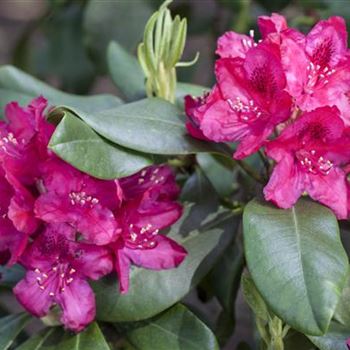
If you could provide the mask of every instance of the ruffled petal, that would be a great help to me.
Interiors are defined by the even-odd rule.
[[[95,299],[94,293],[88,283],[84,280],[76,278],[69,286],[66,286],[64,291],[57,296],[57,301],[62,310],[61,322],[69,329],[76,332],[80,332],[82,330],[90,323],[94,320],[96,312]]]
[[[124,250],[124,254],[137,266],[143,267],[149,269],[158,270],[169,269],[174,268],[181,264],[187,255],[187,251],[183,247],[173,240],[163,235],[158,235],[155,239],[156,244],[154,248],[146,249],[132,249],[125,247]]]
[[[17,299],[26,310],[32,314],[37,317],[43,317],[49,312],[50,308],[54,302],[53,298],[50,295],[51,289],[49,288],[40,289],[37,279],[37,274],[33,271],[28,271],[24,279],[19,282],[15,287],[13,291]]]

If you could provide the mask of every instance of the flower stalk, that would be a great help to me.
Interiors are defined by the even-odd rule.
[[[146,77],[146,92],[148,97],[160,97],[173,103],[175,102],[175,95],[177,80],[176,67],[185,67],[194,64],[198,58],[198,53],[193,61],[189,62],[179,62],[182,56],[186,42],[187,30],[187,22],[185,18],[181,19],[177,14],[173,20],[168,6],[173,0],[167,0],[160,6],[159,10],[154,13],[146,24],[143,40],[139,45],[137,51],[138,59]]]

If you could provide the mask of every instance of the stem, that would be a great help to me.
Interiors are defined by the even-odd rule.
[[[239,165],[244,172],[258,182],[262,184],[264,184],[266,183],[264,179],[248,164],[242,161],[243,160],[238,160],[234,159],[234,160],[238,166]],[[222,154],[231,158],[232,152],[231,148],[226,144],[222,144]]]
[[[270,163],[268,161],[261,150],[258,151],[259,156],[263,163],[265,168],[266,174],[267,179],[269,176]]]
[[[246,163],[241,160],[235,160],[235,161],[241,168],[244,172],[258,182],[262,184],[265,184],[265,180],[251,167]]]

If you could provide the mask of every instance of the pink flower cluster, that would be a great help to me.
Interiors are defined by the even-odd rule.
[[[255,43],[253,33],[249,36],[228,32],[219,38],[216,53],[221,57],[216,61],[215,70],[217,83],[210,92],[203,97],[197,99],[187,96],[185,101],[186,113],[188,117],[187,128],[192,137],[218,142],[238,142],[233,158],[240,159],[249,156],[263,147],[267,156],[274,160],[276,164],[269,181],[264,190],[265,198],[283,208],[291,208],[301,195],[306,193],[315,200],[329,206],[336,214],[338,218],[346,218],[349,214],[349,185],[347,179],[350,161],[350,59],[345,22],[341,17],[333,17],[318,22],[307,35],[288,27],[285,18],[273,13],[271,17],[263,16],[257,19],[262,39]]]
[[[135,175],[117,180],[105,181],[96,179],[77,170],[54,155],[47,146],[55,127],[48,123],[43,115],[48,102],[40,96],[24,109],[15,102],[8,104],[5,111],[6,122],[0,122],[0,263],[11,265],[18,262],[26,268],[26,276],[14,288],[15,295],[24,308],[37,317],[43,317],[57,304],[61,310],[61,321],[71,330],[80,331],[95,318],[95,298],[87,280],[96,280],[116,269],[121,292],[125,293],[128,289],[130,268],[132,264],[146,268],[158,270],[176,267],[183,261],[186,255],[185,249],[170,238],[158,233],[178,220],[182,213],[182,206],[176,201],[180,192],[171,169],[164,165],[147,167]]]

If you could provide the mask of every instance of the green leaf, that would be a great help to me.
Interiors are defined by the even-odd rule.
[[[244,264],[243,248],[240,243],[239,238],[238,228],[240,221],[240,217],[236,217],[233,223],[232,232],[232,238],[230,243],[210,274],[210,280],[213,291],[222,306],[229,316],[234,320],[234,310],[235,298],[236,298],[240,283],[241,274]]]
[[[229,242],[232,234],[233,217],[230,211],[220,211],[215,215],[211,215],[197,230],[188,232],[185,228],[187,225],[186,221],[191,220],[191,216],[186,216],[190,211],[189,205],[181,221],[173,225],[168,236],[183,245],[189,254],[181,265],[174,269],[158,271],[147,270],[135,267],[131,270],[130,288],[127,294],[123,295],[119,294],[117,282],[114,276],[93,283],[97,304],[97,316],[100,320],[109,322],[136,321],[151,317],[163,311],[180,300],[207,274]]]
[[[129,175],[138,171],[151,163],[150,159],[146,158],[146,156],[113,144],[103,138],[97,134],[86,124],[67,110],[63,119],[57,127],[50,141],[49,147],[61,158],[80,170],[98,178],[105,179],[113,179]]]
[[[32,99],[40,95],[42,95],[48,99],[50,105],[58,105],[62,104],[77,108],[90,113],[118,106],[122,103],[120,99],[111,95],[81,96],[65,93],[53,88],[45,83],[35,78],[12,66],[0,66],[0,114],[2,114],[4,106],[9,102],[14,100],[18,100],[22,103],[27,103]]]
[[[5,350],[9,348],[15,339],[25,326],[31,318],[31,316],[25,313],[16,314],[7,316],[0,319],[0,349]]]
[[[82,332],[77,334],[73,334],[70,332],[65,332],[61,327],[49,328],[28,340],[16,349],[19,350],[68,350],[72,349],[77,350],[111,350],[105,339],[97,323],[93,323],[86,329]]]
[[[315,350],[315,348],[314,344],[310,342],[310,341],[305,335],[298,332],[292,329],[291,328],[283,340],[285,350]]]
[[[138,350],[191,350],[219,350],[217,342],[213,333],[206,325],[183,305],[178,304],[160,315],[140,323],[137,327],[127,333],[127,338],[132,345]]]
[[[245,253],[249,269],[255,284],[272,311],[289,325],[305,334],[316,335],[321,335],[326,332],[345,283],[348,270],[348,259],[340,240],[337,220],[332,212],[321,205],[302,198],[293,208],[284,210],[262,201],[254,200],[247,205],[244,212],[244,233]]]
[[[197,155],[197,160],[200,166],[214,187],[219,196],[223,198],[228,196],[233,193],[234,187],[234,161],[230,159],[231,163],[229,166],[224,165],[223,160],[227,160],[227,157],[216,155],[214,156],[210,154],[201,153]]]
[[[308,336],[312,343],[316,345],[320,350],[348,350],[346,345],[346,341],[350,336],[350,328],[339,324],[335,322],[331,322],[330,326],[327,332],[324,336]]]
[[[145,97],[145,78],[142,70],[136,58],[132,55],[117,42],[114,41],[109,44],[107,52],[107,57],[108,67],[112,80],[128,101],[133,101]]]
[[[350,329],[350,275],[349,273],[347,280],[347,282],[343,290],[341,295],[334,315],[333,318],[337,321]],[[350,339],[350,334],[349,337]]]
[[[101,69],[105,69],[105,56],[107,47],[111,40],[115,40],[126,49],[131,52],[135,50],[137,45],[141,40],[146,22],[152,14],[152,9],[146,1],[127,1],[123,0],[105,1],[102,5],[100,0],[90,0],[86,8],[84,21],[85,43],[89,49],[91,54],[95,61],[99,63]]]
[[[10,267],[0,266],[0,286],[3,287],[12,288],[23,278],[25,274],[25,270],[19,265],[15,265]]]
[[[119,107],[96,113],[85,113],[72,109],[74,113],[86,122],[91,127],[101,135],[111,141],[121,146],[146,153],[167,155],[182,154],[191,154],[201,152],[221,152],[221,147],[217,144],[213,144],[193,139],[187,133],[183,117],[174,105],[164,100],[157,98],[150,98],[119,106]]]
[[[243,274],[241,281],[242,289],[245,300],[252,310],[256,316],[265,321],[269,321],[269,315],[267,307],[264,301],[256,287],[251,277],[247,274]]]

